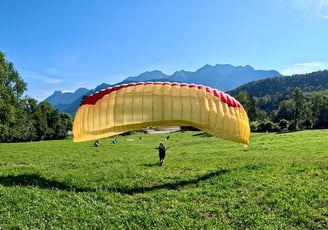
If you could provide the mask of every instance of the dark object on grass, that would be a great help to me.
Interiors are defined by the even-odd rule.
[[[97,147],[100,145],[99,140],[97,140],[94,142],[94,146]]]

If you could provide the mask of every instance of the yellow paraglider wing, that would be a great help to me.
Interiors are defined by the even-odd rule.
[[[89,96],[82,102],[75,115],[73,126],[74,141],[78,142],[98,139],[116,135],[125,132],[152,126],[192,126],[224,139],[249,145],[250,130],[248,116],[241,104],[234,98],[229,95],[215,89],[199,85],[162,82],[137,83],[121,85],[105,89]]]

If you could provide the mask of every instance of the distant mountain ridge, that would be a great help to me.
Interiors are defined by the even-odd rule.
[[[66,112],[70,114],[74,114],[77,109],[79,104],[77,104],[81,99],[83,96],[89,94],[90,90],[85,88],[80,88],[73,92],[68,92],[56,91],[50,96],[43,101],[45,101],[49,103],[56,109],[60,112]]]
[[[128,81],[133,82],[166,79],[170,81],[184,82],[189,83],[200,84],[208,86],[224,91],[230,90],[247,82],[261,79],[276,76],[282,76],[279,72],[275,70],[256,70],[252,67],[248,65],[244,66],[233,66],[229,64],[219,64],[212,66],[207,64],[194,72],[181,70],[176,72],[171,75],[167,75],[157,70],[143,73],[137,76],[133,77],[128,77],[123,81]]]
[[[49,103],[60,112],[66,112],[74,115],[78,107],[83,96],[88,95],[105,88],[120,84],[136,82],[159,81],[179,82],[199,84],[211,87],[223,91],[231,90],[241,85],[253,81],[273,77],[283,76],[278,71],[274,70],[256,70],[252,67],[248,65],[244,66],[235,66],[228,64],[218,64],[214,66],[208,65],[204,66],[194,72],[182,70],[176,72],[171,75],[167,75],[158,70],[144,72],[137,76],[128,77],[123,81],[113,85],[110,85],[106,83],[99,85],[94,89],[89,90],[85,88],[78,89],[73,93],[64,93],[60,91],[56,91],[50,96],[43,101],[49,102]]]

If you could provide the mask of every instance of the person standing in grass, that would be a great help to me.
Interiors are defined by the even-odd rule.
[[[165,157],[167,148],[165,147],[163,143],[160,143],[159,147],[155,149],[158,149],[159,153],[159,165],[162,166],[164,162]]]

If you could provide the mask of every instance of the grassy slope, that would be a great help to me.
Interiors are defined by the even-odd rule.
[[[119,143],[115,145],[108,139],[101,140],[101,146],[95,149],[92,142],[74,143],[70,140],[62,141],[9,144],[0,144],[0,228],[71,228],[80,229],[101,228],[124,229],[203,228],[240,228],[263,229],[264,227],[280,229],[301,228],[328,229],[328,130],[316,130],[282,134],[252,134],[250,147],[245,150],[241,145],[202,135],[198,132],[192,132],[171,134],[169,141],[164,143],[170,147],[164,166],[157,166],[157,151],[154,149],[166,135],[153,135],[137,134],[127,137],[119,137]]]

